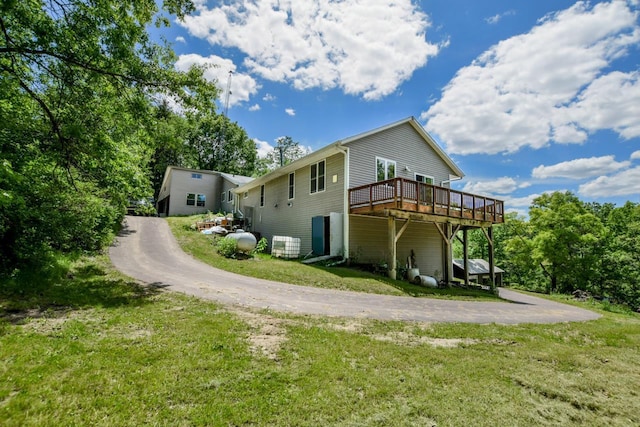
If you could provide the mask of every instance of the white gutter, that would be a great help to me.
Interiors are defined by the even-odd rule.
[[[455,177],[445,180],[441,181],[440,185],[441,187],[445,185],[443,184],[448,184],[452,182],[453,181],[457,181],[462,179],[463,178],[459,176],[455,176]]]

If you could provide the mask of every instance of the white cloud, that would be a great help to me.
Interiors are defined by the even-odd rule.
[[[631,160],[635,160],[640,159],[640,150],[632,153],[630,157]]]
[[[509,197],[504,200],[506,206],[513,208],[526,208],[530,207],[533,202],[533,200],[541,196],[541,194],[534,193],[536,194],[531,194],[527,196],[521,197]]]
[[[604,175],[614,172],[627,167],[630,165],[630,161],[616,162],[614,156],[609,156],[595,157],[578,159],[562,162],[554,165],[548,166],[541,165],[533,169],[532,174],[533,177],[542,179],[554,177],[581,179]]]
[[[503,178],[492,179],[491,181],[479,182],[469,182],[465,184],[463,191],[475,194],[507,194],[515,191],[518,187],[518,186],[514,178],[508,177],[501,177]]]
[[[182,36],[177,36],[175,40],[178,42],[185,43],[186,43],[186,41],[184,37]]]
[[[176,69],[186,71],[195,66],[205,67],[204,76],[207,80],[217,82],[217,85],[220,90],[220,101],[226,99],[226,92],[229,75],[229,70],[233,73],[231,77],[231,94],[229,98],[229,105],[232,106],[248,101],[252,95],[256,94],[260,87],[256,81],[251,76],[236,72],[236,66],[231,60],[213,55],[206,57],[196,54],[180,55],[175,65]]]
[[[286,114],[288,114],[290,116],[295,116],[295,114],[296,114],[294,109],[290,108],[286,108],[285,110]]]
[[[276,97],[274,95],[267,93],[263,98],[264,101],[267,102],[272,102],[276,100]]]
[[[497,24],[503,17],[513,15],[514,15],[516,11],[510,10],[509,11],[486,18],[485,21],[490,24]]]
[[[640,195],[640,187],[638,184],[640,181],[640,167],[635,167],[610,176],[602,176],[579,187],[578,192],[581,196],[597,198],[621,196]]]
[[[255,138],[253,139],[255,143],[256,144],[258,157],[263,158],[267,156],[273,149],[274,147],[269,144],[268,142],[264,141]]]
[[[427,121],[426,129],[437,135],[451,153],[461,154],[515,152],[524,147],[540,148],[551,143],[583,143],[590,133],[602,129],[612,129],[625,138],[640,136],[640,84],[638,72],[622,72],[615,69],[613,62],[626,54],[628,49],[640,42],[640,28],[637,21],[637,14],[625,0],[599,3],[592,7],[586,2],[578,2],[570,8],[544,17],[529,33],[513,37],[495,45],[481,55],[470,65],[459,70],[443,91],[442,98],[421,115],[421,119]]]
[[[335,1],[299,0],[254,0],[250,2],[231,1],[219,6],[210,8],[203,3],[197,3],[197,14],[186,16],[181,24],[194,36],[205,39],[212,45],[237,48],[246,56],[244,63],[247,69],[273,81],[291,83],[297,90],[317,87],[325,89],[339,88],[348,94],[357,95],[369,100],[379,99],[394,92],[401,83],[409,78],[415,70],[425,65],[429,57],[437,55],[442,46],[426,41],[426,30],[430,25],[428,18],[412,0],[378,0],[374,1],[352,0]]]
[[[249,106],[249,111],[259,111],[261,108],[259,104],[255,104],[250,107]]]

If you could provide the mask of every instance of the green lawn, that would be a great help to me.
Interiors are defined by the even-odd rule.
[[[243,260],[227,259],[217,253],[213,244],[214,237],[196,232],[189,227],[197,221],[197,216],[190,217],[168,217],[167,221],[183,250],[204,262],[221,269],[249,276],[293,284],[379,294],[400,295],[419,297],[424,296],[436,298],[471,300],[500,300],[493,293],[481,290],[456,288],[450,289],[433,289],[412,284],[406,281],[394,280],[384,276],[341,266],[327,267],[316,265],[306,265],[296,261],[273,258],[269,255],[262,255]]]
[[[0,424],[4,426],[114,425],[209,426],[320,426],[403,426],[590,425],[625,426],[640,425],[640,320],[637,315],[605,312],[600,320],[583,323],[520,326],[409,323],[283,315],[279,313],[242,311],[185,296],[141,287],[113,270],[105,256],[73,263],[69,272],[56,281],[16,285],[4,282],[0,288]]]

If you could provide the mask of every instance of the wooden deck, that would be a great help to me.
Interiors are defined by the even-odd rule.
[[[452,219],[468,220],[494,224],[504,222],[504,202],[496,199],[476,195],[402,178],[395,178],[349,189],[350,214],[371,215],[382,214],[386,211],[395,210],[430,215],[441,218],[443,222]]]

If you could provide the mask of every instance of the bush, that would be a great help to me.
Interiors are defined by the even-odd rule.
[[[257,243],[255,249],[254,247],[253,253],[258,254],[262,253],[267,249],[268,243],[267,239],[263,236]]]
[[[227,258],[235,258],[236,253],[238,252],[237,247],[237,241],[234,239],[220,238],[215,241],[217,252]]]

